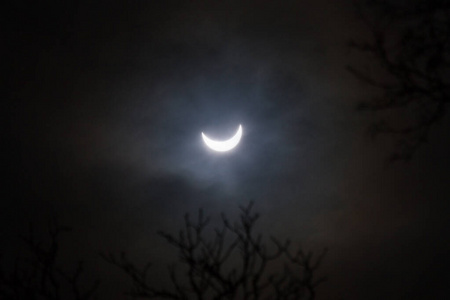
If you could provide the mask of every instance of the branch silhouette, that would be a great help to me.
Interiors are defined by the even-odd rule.
[[[369,68],[350,66],[346,67],[356,78],[369,85],[377,88],[382,92],[381,96],[359,103],[358,109],[362,111],[373,111],[386,114],[369,127],[369,133],[373,136],[380,134],[389,134],[395,136],[397,141],[397,148],[390,157],[390,161],[401,160],[406,161],[411,159],[416,152],[427,140],[432,127],[442,119],[446,112],[447,105],[450,101],[450,2],[437,0],[429,1],[421,0],[406,2],[402,5],[393,1],[367,0],[367,5],[358,7],[358,12],[361,19],[367,26],[372,35],[369,40],[349,41],[349,47],[370,57],[372,63]],[[385,115],[395,110],[394,117],[389,118]],[[374,12],[376,22],[368,16]],[[364,14],[365,9],[371,12]]]
[[[79,282],[83,272],[83,262],[79,261],[74,271],[69,272],[63,269],[58,265],[59,245],[59,241],[61,234],[71,231],[69,227],[59,225],[55,217],[49,222],[48,231],[50,242],[46,247],[43,242],[36,239],[32,226],[30,224],[28,236],[21,236],[31,256],[27,258],[16,258],[12,272],[6,272],[0,268],[0,299],[55,299],[53,300],[65,299],[86,300],[93,299],[99,285],[99,281],[95,281],[91,286],[87,288]]]
[[[222,213],[222,228],[216,228],[212,238],[206,235],[205,231],[210,221],[200,209],[196,222],[192,221],[189,215],[185,214],[185,223],[184,228],[177,236],[163,232],[158,232],[167,242],[179,251],[182,273],[179,265],[174,264],[169,266],[169,275],[172,287],[168,289],[154,286],[147,279],[151,264],[146,264],[142,269],[134,265],[123,252],[119,257],[112,254],[102,255],[106,261],[116,266],[128,275],[133,283],[132,289],[128,294],[136,298],[197,299],[314,299],[316,294],[316,288],[326,278],[315,278],[315,274],[327,250],[316,257],[310,252],[305,253],[301,250],[291,254],[289,240],[281,242],[272,236],[272,250],[263,242],[262,235],[255,235],[254,230],[255,224],[260,216],[252,212],[253,202],[245,207],[240,207],[241,211],[239,221],[233,223]],[[283,269],[277,272],[273,269],[281,264]]]

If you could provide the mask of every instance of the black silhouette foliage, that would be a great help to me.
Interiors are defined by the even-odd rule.
[[[177,249],[180,259],[179,264],[169,265],[169,273],[171,284],[171,288],[162,288],[151,284],[147,278],[151,267],[150,263],[142,268],[135,266],[123,252],[119,257],[111,254],[103,256],[106,261],[118,267],[130,277],[134,285],[128,294],[136,298],[197,299],[314,299],[316,294],[316,287],[325,279],[314,276],[325,254],[326,250],[315,258],[311,252],[307,253],[300,250],[294,253],[289,250],[290,241],[281,242],[272,237],[272,247],[268,247],[264,242],[262,236],[254,234],[254,227],[259,215],[252,213],[252,202],[246,207],[241,207],[240,221],[232,223],[222,214],[222,228],[214,230],[212,237],[205,232],[210,221],[200,209],[197,221],[192,221],[189,215],[185,215],[185,228],[176,236],[163,232],[158,233],[169,243]]]
[[[426,142],[432,127],[439,122],[446,112],[446,108],[450,98],[450,1],[440,0],[386,1],[380,0],[372,0],[357,8],[362,20],[368,27],[372,35],[370,39],[350,42],[350,47],[369,56],[372,62],[370,66],[361,67],[349,66],[348,70],[357,78],[368,84],[381,90],[381,96],[360,103],[358,108],[362,110],[377,111],[380,115],[380,119],[369,128],[370,134],[374,136],[381,133],[394,135],[399,145],[390,158],[392,160],[409,160],[421,145]]]

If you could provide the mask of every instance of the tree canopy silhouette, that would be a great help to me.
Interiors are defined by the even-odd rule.
[[[361,67],[349,66],[348,70],[360,80],[381,90],[382,95],[360,103],[358,109],[381,112],[382,117],[369,128],[373,136],[382,133],[394,135],[398,143],[397,148],[391,156],[390,160],[409,160],[421,145],[426,142],[431,129],[445,115],[447,105],[450,101],[450,1],[440,0],[390,1],[378,0],[372,0],[357,8],[361,19],[368,27],[372,36],[368,40],[350,41],[350,47],[369,56],[371,60],[370,66]]]
[[[242,208],[239,221],[233,223],[222,213],[221,228],[213,230],[212,237],[205,232],[208,226],[210,219],[204,216],[201,210],[196,221],[192,221],[189,215],[185,215],[185,228],[176,236],[163,232],[158,232],[168,243],[176,248],[180,258],[179,265],[169,265],[169,273],[171,284],[171,288],[163,288],[154,285],[147,280],[151,263],[140,268],[130,261],[123,252],[119,257],[111,254],[103,256],[106,261],[118,267],[130,277],[134,285],[128,294],[136,298],[197,299],[314,299],[316,294],[316,288],[325,278],[316,278],[315,274],[325,254],[326,250],[316,257],[310,252],[306,253],[300,250],[292,254],[289,240],[282,242],[272,237],[272,248],[264,242],[262,235],[255,235],[254,230],[255,224],[259,216],[251,211],[252,203],[247,206]]]
[[[290,241],[286,240],[282,242],[272,236],[270,245],[266,244],[261,234],[255,234],[255,224],[260,216],[252,211],[252,202],[249,206],[241,207],[241,213],[238,221],[232,222],[222,213],[219,227],[206,233],[210,220],[200,210],[196,221],[192,221],[187,213],[185,217],[185,226],[176,236],[163,232],[158,232],[169,244],[175,247],[179,254],[179,262],[169,266],[168,278],[170,287],[163,289],[149,279],[150,262],[142,268],[138,267],[128,259],[123,252],[120,256],[100,254],[104,260],[120,268],[131,280],[133,284],[131,290],[125,293],[134,298],[203,299],[314,299],[316,295],[316,288],[325,278],[317,278],[316,272],[326,253],[326,249],[315,257],[312,252],[305,253],[300,249],[296,252],[290,251]],[[99,295],[99,281],[91,282],[86,279],[82,262],[78,263],[75,268],[62,267],[59,259],[61,250],[60,239],[61,235],[69,231],[69,227],[59,225],[54,218],[48,226],[48,241],[37,239],[30,224],[30,233],[22,238],[25,243],[28,255],[16,259],[11,268],[0,264],[0,299],[50,299],[54,300],[63,299],[85,300],[96,299]]]

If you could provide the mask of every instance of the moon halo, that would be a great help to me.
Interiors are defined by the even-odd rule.
[[[208,147],[212,150],[219,152],[226,152],[231,150],[236,147],[239,143],[241,139],[242,135],[242,127],[240,124],[239,127],[236,133],[230,138],[226,140],[215,140],[211,139],[208,137],[202,132],[202,136],[203,140],[207,147]]]

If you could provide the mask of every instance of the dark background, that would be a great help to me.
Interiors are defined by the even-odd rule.
[[[4,186],[0,212],[2,251],[7,260],[17,254],[20,242],[17,235],[26,232],[30,221],[38,232],[44,231],[49,217],[55,214],[61,222],[75,229],[61,241],[67,261],[85,260],[89,276],[102,279],[101,294],[108,299],[120,299],[128,283],[118,271],[100,259],[97,253],[126,251],[138,261],[152,260],[161,263],[177,259],[155,232],[160,229],[173,233],[182,226],[184,212],[195,214],[200,207],[214,217],[225,211],[231,218],[238,214],[238,206],[254,200],[255,210],[261,213],[260,231],[272,235],[291,238],[297,245],[317,250],[327,246],[330,250],[320,271],[330,279],[318,289],[318,299],[441,299],[448,294],[449,242],[449,150],[448,117],[432,130],[428,144],[420,148],[410,163],[385,164],[395,142],[385,135],[373,142],[364,135],[373,115],[355,112],[356,103],[377,92],[357,80],[344,68],[349,64],[364,64],[366,59],[346,47],[348,39],[365,37],[368,33],[356,17],[352,1],[274,1],[179,1],[102,1],[15,3],[5,9],[2,51],[4,82],[3,120]],[[227,137],[235,131],[239,123],[243,126],[243,141],[230,153],[220,155],[207,150],[200,139],[202,131],[218,137]],[[163,276],[155,270],[155,280]]]

